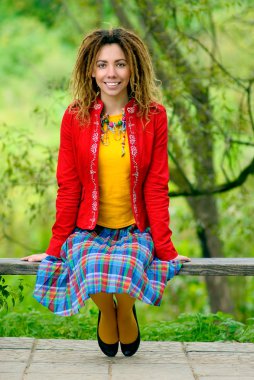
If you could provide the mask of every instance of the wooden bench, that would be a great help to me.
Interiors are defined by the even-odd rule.
[[[254,258],[195,258],[190,262],[184,263],[179,273],[180,275],[217,276],[254,276]],[[38,262],[30,262],[22,261],[18,259],[2,258],[0,261],[0,275],[36,275],[39,264]]]

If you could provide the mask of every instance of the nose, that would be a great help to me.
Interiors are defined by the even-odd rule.
[[[114,77],[116,76],[116,72],[115,67],[114,65],[108,65],[107,76],[110,77]]]

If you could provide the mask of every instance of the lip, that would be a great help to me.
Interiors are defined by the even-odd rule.
[[[105,85],[112,88],[116,87],[122,82],[104,82]]]

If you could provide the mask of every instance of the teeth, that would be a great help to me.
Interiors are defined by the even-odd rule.
[[[106,82],[106,85],[111,86],[117,86],[118,84],[118,82],[114,83],[116,82]]]

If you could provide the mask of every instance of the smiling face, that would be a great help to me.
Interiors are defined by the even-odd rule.
[[[106,101],[113,97],[123,101],[125,103],[127,103],[128,99],[127,87],[129,82],[130,76],[130,69],[124,53],[120,46],[115,43],[107,44],[102,47],[97,55],[92,77],[94,77],[99,88],[100,88],[102,101]]]

